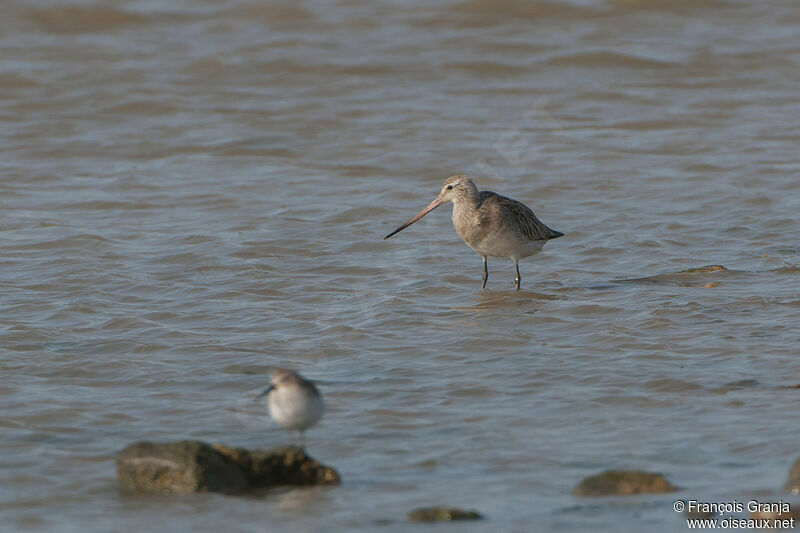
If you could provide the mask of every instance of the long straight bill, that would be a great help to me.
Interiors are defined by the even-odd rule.
[[[419,213],[389,234],[383,238],[387,239],[409,226],[443,203],[442,201],[437,198],[431,202],[428,206],[419,212]]]

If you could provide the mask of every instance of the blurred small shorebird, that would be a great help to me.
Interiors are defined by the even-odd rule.
[[[490,191],[479,191],[470,178],[464,175],[454,175],[445,179],[439,194],[428,206],[384,238],[387,239],[412,224],[443,203],[453,202],[452,222],[457,233],[466,244],[483,258],[482,288],[485,288],[488,277],[487,257],[504,257],[513,261],[515,266],[515,288],[519,291],[521,281],[518,264],[519,259],[533,255],[540,251],[548,240],[560,237],[564,234],[551,229],[539,220],[531,209],[519,202]]]
[[[267,397],[267,407],[270,415],[279,425],[288,430],[299,430],[300,438],[302,444],[304,431],[315,424],[322,416],[325,408],[321,395],[315,385],[291,370],[279,369],[272,374],[269,387],[256,398]]]

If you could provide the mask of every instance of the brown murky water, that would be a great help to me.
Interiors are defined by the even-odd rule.
[[[800,453],[792,415],[800,380],[800,257],[797,238],[800,219],[800,5],[791,0],[768,2],[724,0],[533,2],[466,0],[443,4],[316,0],[303,3],[199,2],[52,3],[11,0],[0,19],[0,357],[2,408],[0,514],[8,529],[74,531],[406,531],[405,512],[430,502],[476,508],[488,517],[474,531],[684,530],[685,522],[671,507],[676,497],[717,502],[757,496],[776,500],[788,466]],[[266,420],[251,400],[275,365],[289,365],[318,381],[330,411],[308,435],[310,453],[341,470],[344,485],[326,490],[279,490],[260,500],[206,496],[164,499],[120,498],[115,481],[113,454],[131,441],[193,438],[252,447],[284,444],[289,436]],[[443,175],[473,173],[478,185],[525,201],[550,226],[567,234],[522,264],[524,291],[514,293],[511,262],[491,260],[489,285],[480,291],[481,259],[456,238],[445,206],[389,241],[380,238],[433,199]],[[578,500],[568,493],[581,478],[608,468],[640,468],[664,473],[681,493],[619,500]],[[680,274],[683,269],[721,263],[727,271]]]

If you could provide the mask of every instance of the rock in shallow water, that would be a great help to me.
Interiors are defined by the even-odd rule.
[[[205,443],[197,441],[180,441],[162,444],[143,442],[131,444],[121,451],[117,458],[117,471],[121,490],[127,492],[169,494],[186,494],[196,492],[216,492],[236,494],[282,485],[323,485],[338,484],[341,478],[333,468],[323,465],[306,455],[303,449],[296,447],[284,447],[271,450],[249,450]]]
[[[578,496],[631,495],[645,493],[662,493],[676,491],[675,487],[665,480],[661,474],[638,471],[610,470],[586,478],[573,489],[572,494]]]
[[[687,269],[679,272],[681,274],[688,274],[709,273],[719,271],[725,271],[729,269],[721,265],[708,265],[700,267]]]
[[[766,524],[762,523],[761,525],[774,529],[783,529],[794,528],[800,518],[800,509],[791,510],[789,503],[782,502],[766,502],[759,504],[762,509],[749,512],[749,518],[757,520],[765,520]]]
[[[782,489],[793,494],[797,494],[800,493],[800,458],[797,458],[792,465],[789,472],[786,483],[784,485]]]
[[[422,508],[411,511],[408,515],[408,520],[412,522],[434,522],[458,520],[477,520],[483,518],[477,511],[466,511],[458,508],[442,507],[429,507],[427,508]]]

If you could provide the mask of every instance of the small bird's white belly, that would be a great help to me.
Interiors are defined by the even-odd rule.
[[[275,421],[283,427],[290,430],[304,430],[311,426],[318,421],[324,412],[324,404],[318,396],[309,394],[297,388],[280,388],[275,390],[268,397],[268,407],[270,414]]]

